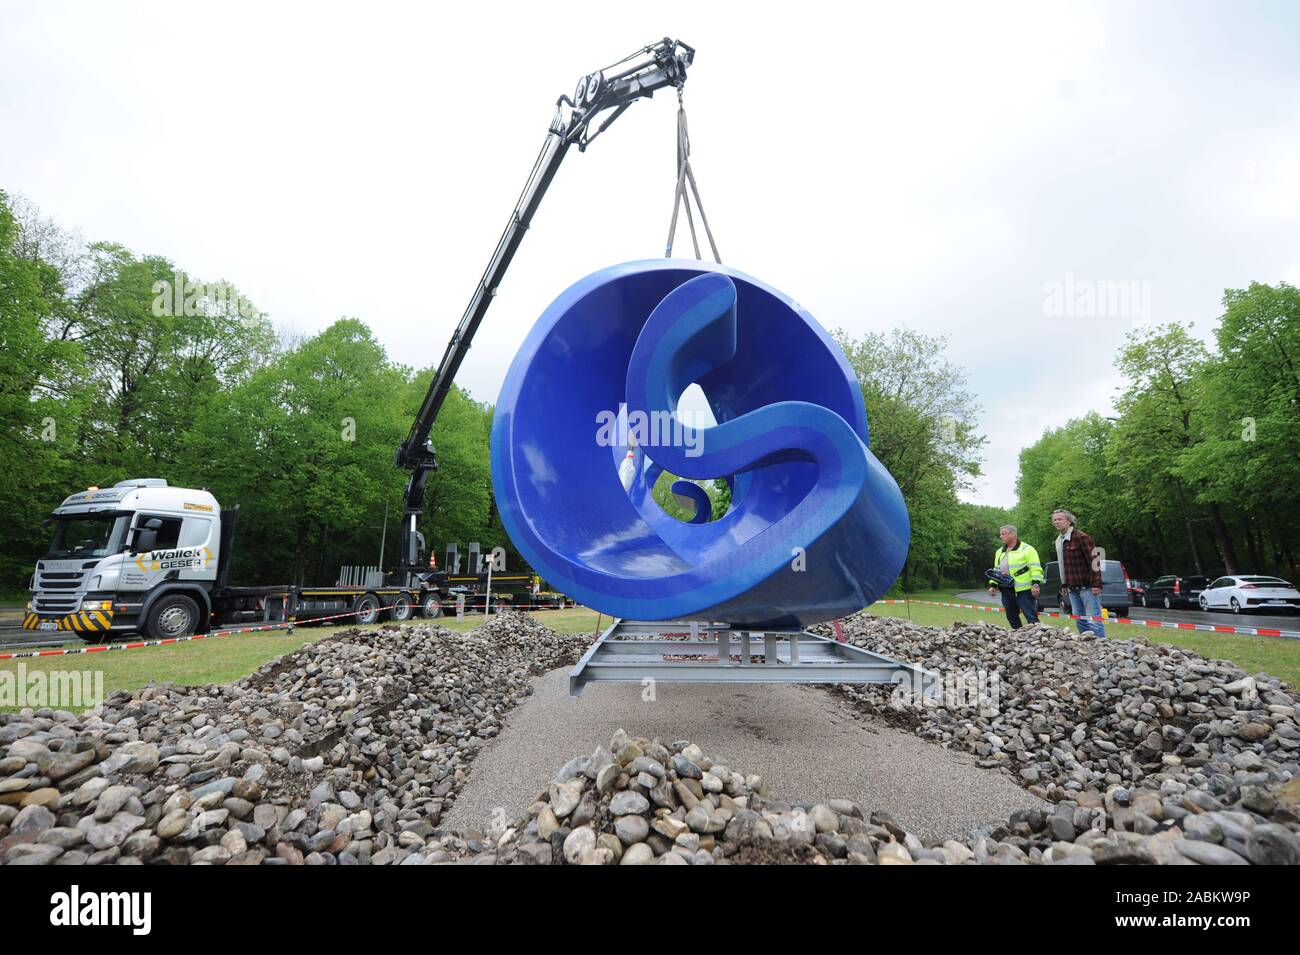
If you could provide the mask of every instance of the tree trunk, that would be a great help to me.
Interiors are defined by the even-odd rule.
[[[1258,569],[1257,572],[1261,572],[1265,565],[1261,557],[1257,542],[1252,530],[1252,525],[1249,517],[1243,514],[1241,521],[1251,561],[1253,567]]]
[[[1286,538],[1282,532],[1275,512],[1268,511],[1268,521],[1275,573],[1281,576],[1286,576],[1291,572],[1286,563]]]
[[[1153,577],[1163,576],[1170,565],[1168,546],[1159,519],[1152,517],[1152,523],[1153,535],[1157,544],[1160,561],[1158,571]]]
[[[1237,575],[1239,565],[1233,544],[1224,519],[1220,505],[1216,502],[1210,502],[1209,509],[1212,521],[1224,560],[1225,572],[1230,575]]]
[[[293,581],[295,586],[302,587],[304,583],[306,559],[306,544],[308,532],[308,524],[304,521],[298,525],[296,534],[295,563]]]
[[[1277,512],[1270,512],[1269,523],[1281,558],[1282,572],[1279,576],[1286,577],[1294,576],[1296,565],[1296,552],[1291,550],[1291,540],[1282,529],[1282,524],[1278,520]]]
[[[325,553],[330,529],[329,524],[326,523],[321,526],[320,536],[318,544],[318,551],[317,562],[314,580],[321,581],[325,579],[324,570]]]
[[[1187,508],[1184,491],[1181,484],[1176,484],[1177,494],[1180,506],[1184,519],[1194,564],[1198,575],[1204,575],[1203,566],[1195,538],[1193,526]]]
[[[1116,547],[1116,554],[1125,556],[1123,557],[1113,557],[1110,553],[1106,553],[1106,559],[1112,559],[1119,560],[1124,566],[1127,573],[1130,562],[1136,565],[1138,550],[1127,537],[1117,532],[1113,535]],[[1125,562],[1124,557],[1128,558],[1128,562]]]

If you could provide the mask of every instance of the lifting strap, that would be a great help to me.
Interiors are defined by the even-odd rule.
[[[680,87],[678,93],[677,144],[677,178],[673,209],[665,254],[665,258],[671,258],[680,209],[684,208],[696,259],[702,258],[691,207],[691,194],[693,194],[695,207],[699,214],[715,261],[722,264],[703,206],[690,162],[690,150],[688,128]],[[689,183],[690,195],[686,188]]]

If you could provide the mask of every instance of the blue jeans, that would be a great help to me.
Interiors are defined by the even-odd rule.
[[[1078,616],[1100,617],[1102,612],[1100,596],[1093,593],[1091,588],[1072,588],[1068,589],[1071,608],[1071,613]],[[1105,637],[1104,625],[1099,621],[1076,620],[1076,625],[1080,634],[1091,631],[1100,637]]]
[[[1000,588],[1001,599],[1011,629],[1018,629],[1022,626],[1021,617],[1022,612],[1029,623],[1039,623],[1036,602],[1029,590],[1017,592],[1010,588]]]

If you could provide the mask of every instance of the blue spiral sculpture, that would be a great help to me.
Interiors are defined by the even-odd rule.
[[[878,598],[898,576],[907,552],[911,526],[897,483],[868,449],[868,428],[861,390],[842,352],[810,315],[782,293],[740,272],[696,261],[659,259],[613,266],[583,278],[556,299],[531,330],[507,374],[495,411],[491,442],[492,474],[499,511],[513,543],[541,577],[579,602],[612,616],[643,620],[694,619],[765,628],[800,627],[856,612]],[[700,385],[717,424],[709,427],[685,427],[676,404],[691,383]],[[664,512],[651,493],[664,471],[678,476],[672,491],[695,515],[684,522]],[[723,479],[731,486],[732,503],[716,521],[700,479]]]

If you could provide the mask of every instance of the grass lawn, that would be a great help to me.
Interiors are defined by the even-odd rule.
[[[1107,623],[1107,635],[1112,639],[1129,639],[1141,636],[1154,643],[1165,643],[1189,649],[1209,658],[1230,660],[1250,673],[1266,672],[1285,680],[1293,687],[1300,687],[1300,641],[1259,636],[1222,634]],[[954,622],[971,622],[982,620],[1005,628],[1007,624],[1004,614],[912,603],[912,604],[875,604],[868,611],[875,615],[908,618],[921,625],[942,627]],[[909,594],[912,600],[967,603],[975,602],[958,598],[955,592]],[[1075,621],[1043,616],[1044,624],[1076,630]]]
[[[599,614],[584,607],[572,608],[573,609],[534,611],[529,614],[557,633],[563,634],[582,633],[595,633]],[[457,621],[452,615],[437,622],[446,628],[463,632],[483,624],[484,618],[481,612],[472,614],[467,612],[463,621]],[[602,630],[608,627],[613,621],[608,615],[600,616]]]
[[[105,695],[118,690],[130,690],[144,685],[151,679],[193,685],[230,682],[255,670],[264,663],[350,626],[298,627],[291,634],[281,630],[254,634],[240,634],[164,646],[95,653],[0,661],[0,670],[16,671],[20,663],[29,674],[35,671],[102,671]],[[584,608],[533,612],[534,617],[559,633],[589,633],[595,630],[597,614]],[[454,617],[438,620],[438,624],[457,631],[467,631],[484,623],[481,613],[457,622]],[[18,709],[11,706],[0,706],[1,711]],[[78,641],[67,646],[82,646]],[[611,618],[604,618],[606,627]]]

